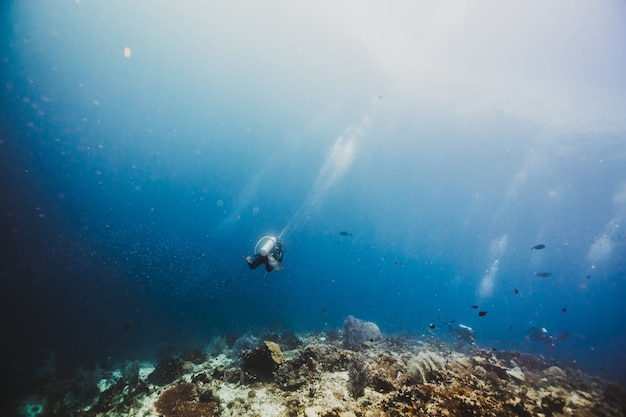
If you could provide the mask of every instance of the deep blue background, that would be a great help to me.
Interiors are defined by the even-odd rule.
[[[623,119],[604,112],[610,122],[571,115],[557,121],[533,117],[532,106],[496,104],[444,79],[421,80],[408,86],[367,53],[369,49],[341,31],[343,25],[316,26],[323,13],[311,15],[285,3],[273,22],[250,17],[261,9],[191,5],[175,11],[128,2],[77,3],[20,1],[2,5],[0,160],[2,243],[1,273],[2,361],[13,377],[27,386],[31,375],[53,351],[63,367],[152,357],[161,347],[206,343],[213,335],[286,328],[301,331],[337,329],[348,314],[376,322],[385,333],[405,332],[449,338],[441,321],[455,320],[475,328],[478,345],[540,353],[624,383],[626,372],[626,317],[623,306],[626,290],[626,149]],[[279,233],[286,228],[284,270],[265,276],[261,270],[249,271],[243,259],[262,235]],[[602,114],[605,93],[624,91],[624,53],[609,48],[607,54],[617,56],[601,76],[616,84],[603,89],[588,107]],[[530,326],[547,327],[553,335],[571,334],[554,347],[526,342],[524,335]],[[479,290],[495,259],[499,262],[491,290]],[[565,74],[555,74],[565,87],[582,88]],[[547,75],[518,72],[541,85]],[[596,79],[596,63],[588,64],[589,79]],[[548,279],[532,275],[539,270],[553,273]],[[542,252],[529,249],[539,242],[548,245]],[[489,313],[479,318],[472,304]],[[614,109],[611,95],[605,107]],[[333,159],[332,149],[344,149]]]

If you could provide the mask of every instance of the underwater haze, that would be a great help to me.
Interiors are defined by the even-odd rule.
[[[320,2],[21,0],[2,3],[0,135],[2,247],[1,263],[2,361],[16,391],[27,391],[38,369],[53,355],[61,369],[154,357],[158,350],[207,343],[213,336],[270,330],[327,331],[340,328],[348,314],[376,323],[385,334],[409,334],[453,340],[445,324],[454,321],[474,328],[479,347],[529,352],[577,366],[592,374],[626,383],[626,30],[626,3],[616,0],[502,2],[498,1],[378,2],[374,1]],[[244,259],[264,235],[281,235],[286,247],[282,271],[249,270]],[[529,340],[527,331],[544,327],[554,338],[551,344]]]

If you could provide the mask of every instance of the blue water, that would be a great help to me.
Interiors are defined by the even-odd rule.
[[[626,149],[625,100],[626,94],[625,7],[618,2],[582,7],[558,37],[547,30],[560,11],[552,8],[531,34],[521,30],[532,14],[520,13],[518,25],[490,24],[478,35],[452,36],[437,25],[410,25],[412,12],[423,23],[443,10],[385,11],[375,26],[376,5],[370,4],[345,10],[277,2],[270,7],[192,3],[176,8],[161,2],[24,1],[2,3],[0,142],[3,240],[1,266],[2,358],[17,386],[28,387],[33,375],[53,351],[61,368],[152,358],[159,349],[206,343],[217,334],[289,329],[303,332],[337,330],[348,315],[376,322],[385,334],[405,333],[452,340],[443,322],[453,321],[473,327],[480,347],[521,350],[583,367],[584,371],[626,383]],[[281,272],[250,271],[243,259],[263,235],[282,233],[287,249]],[[554,346],[525,340],[528,328],[543,327],[559,339]],[[456,24],[469,29],[497,5],[484,3]],[[610,15],[596,31],[578,29]],[[389,30],[389,13],[400,20],[391,26],[408,32]],[[597,33],[585,44],[580,33]],[[396,43],[400,34],[416,42]],[[546,249],[530,250],[541,242]]]

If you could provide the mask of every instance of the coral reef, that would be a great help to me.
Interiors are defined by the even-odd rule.
[[[301,346],[302,342],[297,336],[295,332],[291,331],[284,331],[280,334],[279,343],[284,349],[288,350],[292,350],[297,348]]]
[[[348,389],[351,395],[355,398],[363,396],[365,391],[366,386],[370,380],[367,360],[364,354],[358,353],[352,354],[352,356],[348,365],[348,374],[349,378]]]
[[[201,349],[196,347],[196,348],[187,349],[181,354],[180,358],[184,361],[190,362],[194,364],[199,364],[204,362],[207,358],[207,354]]]
[[[91,407],[90,412],[97,413],[110,414],[114,412],[120,414],[128,413],[132,409],[139,407],[144,396],[152,392],[144,380],[139,380],[134,384],[129,384],[124,379],[120,379],[99,395],[97,402]]]
[[[162,386],[171,383],[182,376],[184,369],[184,361],[178,358],[164,358],[158,363],[156,368],[148,377],[148,381],[153,384]]]
[[[169,388],[162,392],[153,406],[159,414],[165,417],[212,417],[217,405],[215,402],[199,402],[195,384],[184,382],[180,384]]]
[[[371,368],[371,388],[380,393],[387,393],[399,389],[408,382],[409,376],[407,370],[407,366],[402,359],[394,355],[387,353],[382,353],[375,358],[370,366]]]
[[[333,345],[322,343],[313,343],[306,346],[302,349],[300,354],[306,363],[311,372],[334,372],[344,370],[346,370],[349,360],[348,352],[340,350],[339,348]]]
[[[283,357],[279,345],[274,342],[266,341],[256,348],[242,352],[241,361],[241,368],[251,380],[266,380],[270,379],[283,361]]]
[[[410,377],[417,383],[426,383],[435,379],[437,372],[443,369],[445,365],[445,361],[439,352],[432,350],[422,350],[415,356],[410,358],[407,364],[407,371]]]
[[[344,322],[343,327],[343,347],[346,349],[356,350],[357,351],[363,349],[363,342],[374,342],[382,339],[382,335],[377,325],[372,322],[367,322],[354,317],[355,316],[348,316]]]
[[[593,377],[569,366],[519,352],[482,350],[475,347],[460,350],[439,340],[424,341],[403,337],[385,338],[364,348],[361,341],[359,351],[344,349],[341,339],[329,344],[325,334],[311,333],[297,338],[308,343],[297,349],[282,351],[276,342],[262,341],[250,336],[238,339],[234,346],[196,366],[188,366],[180,359],[161,360],[154,371],[148,375],[147,368],[139,368],[139,363],[127,363],[119,370],[102,375],[101,392],[92,401],[71,402],[78,394],[67,395],[74,382],[54,380],[55,385],[23,405],[43,404],[31,410],[46,416],[100,417],[104,416],[179,417],[232,417],[239,416],[326,417],[487,416],[500,417],[529,416],[626,416],[626,390],[622,386]],[[91,380],[102,372],[87,377],[81,372],[75,380]],[[246,346],[257,340],[249,349],[239,350],[235,346]]]
[[[260,344],[261,340],[257,337],[253,335],[247,334],[235,339],[237,340],[233,343],[232,350],[237,354],[247,350],[251,350],[255,348]]]

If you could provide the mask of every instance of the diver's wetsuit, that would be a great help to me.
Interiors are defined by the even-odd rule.
[[[270,263],[268,256],[264,256],[260,254],[256,254],[255,259],[251,262],[247,263],[250,269],[254,269],[261,265],[261,264],[265,264],[266,271],[270,272],[274,270]],[[274,259],[280,263],[283,258],[283,250],[281,244],[277,244],[274,248],[270,254]]]
[[[252,262],[248,263],[248,265],[250,269],[254,269],[258,267],[259,265],[264,264],[266,268],[267,272],[271,272],[274,269],[270,266],[268,257],[257,254],[255,258]]]

